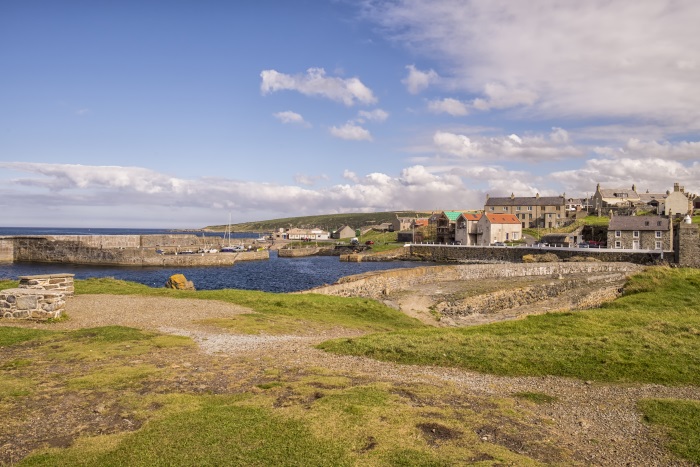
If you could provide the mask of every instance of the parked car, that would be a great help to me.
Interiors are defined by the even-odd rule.
[[[589,248],[589,244],[585,242],[582,242],[577,245],[580,248]]]
[[[507,246],[506,245],[505,243],[501,242],[496,242],[492,243],[492,246],[503,247]]]
[[[365,242],[365,245],[373,245],[375,242],[371,240],[369,240]]]

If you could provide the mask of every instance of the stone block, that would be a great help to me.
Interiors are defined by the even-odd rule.
[[[26,295],[17,297],[16,305],[18,309],[23,310],[33,310],[38,308],[39,297],[36,295]]]

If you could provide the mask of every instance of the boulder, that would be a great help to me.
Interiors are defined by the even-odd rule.
[[[195,290],[193,282],[186,279],[186,277],[182,274],[173,274],[166,282],[165,287],[168,288],[180,290]]]

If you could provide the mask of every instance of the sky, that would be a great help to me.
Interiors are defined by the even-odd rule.
[[[194,228],[240,222],[319,214],[405,210],[482,210],[486,196],[591,196],[596,188],[630,188],[634,183],[639,191],[665,192],[678,183],[691,193],[700,193],[700,4],[695,0],[390,0],[122,0],[113,3],[82,0],[0,0],[0,226],[55,227]]]

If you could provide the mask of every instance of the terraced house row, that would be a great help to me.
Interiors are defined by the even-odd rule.
[[[700,201],[696,195],[685,192],[684,188],[675,182],[673,191],[662,193],[638,193],[635,184],[631,189],[619,188],[601,188],[599,183],[594,194],[591,198],[567,198],[565,194],[557,196],[516,197],[513,193],[508,197],[491,197],[487,194],[483,211],[444,211],[436,216],[436,242],[445,244],[488,245],[497,242],[517,241],[522,238],[522,228],[556,228],[565,226],[590,214],[608,215],[612,217],[607,240],[609,248],[671,250],[673,243],[673,227],[670,217],[682,217],[693,212],[694,207]],[[556,243],[575,244],[581,240],[581,232],[559,235],[563,238]],[[635,216],[638,211],[653,215]]]

